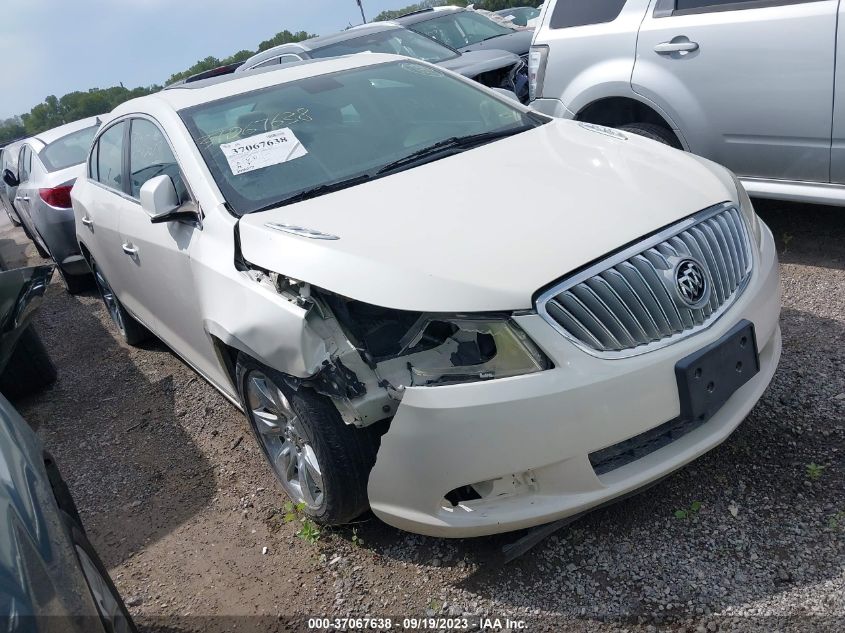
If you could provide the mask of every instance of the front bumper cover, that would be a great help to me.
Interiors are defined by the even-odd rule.
[[[702,333],[648,354],[620,360],[606,360],[593,357],[574,346],[536,314],[515,317],[518,323],[555,363],[554,369],[532,375],[461,385],[408,388],[381,446],[369,483],[370,504],[375,514],[390,525],[413,532],[442,537],[471,537],[517,530],[576,515],[652,483],[722,443],[743,420],[766,389],[776,369],[781,352],[779,271],[772,234],[764,228],[761,248],[755,254],[754,273],[745,291],[725,314]],[[589,454],[643,433],[679,416],[680,404],[674,370],[677,361],[720,338],[744,318],[754,324],[760,353],[760,372],[734,394],[710,420],[667,445],[630,463],[600,475],[591,466]],[[453,489],[483,482],[491,494],[453,506],[443,498]]]

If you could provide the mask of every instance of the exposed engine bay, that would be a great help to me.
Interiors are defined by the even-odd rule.
[[[251,274],[257,282],[270,284],[285,298],[307,309],[306,322],[326,343],[322,368],[315,376],[305,379],[289,379],[297,387],[304,384],[333,399],[346,422],[360,427],[394,416],[406,388],[436,386],[488,380],[546,370],[550,364],[548,359],[505,313],[456,315],[405,311],[380,307],[349,299],[273,273],[265,273],[252,269]]]

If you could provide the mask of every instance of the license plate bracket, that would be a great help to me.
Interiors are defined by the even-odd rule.
[[[754,326],[750,321],[743,320],[717,341],[676,363],[675,369],[681,408],[681,418],[702,423],[711,418],[735,392],[759,372],[760,365]]]

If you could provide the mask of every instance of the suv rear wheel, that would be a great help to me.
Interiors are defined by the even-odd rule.
[[[677,149],[682,149],[674,133],[669,129],[658,124],[641,122],[636,122],[620,126],[618,129],[625,131],[654,140]]]

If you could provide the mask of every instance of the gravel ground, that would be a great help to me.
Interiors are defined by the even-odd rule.
[[[298,537],[299,521],[284,522],[283,500],[240,412],[158,342],[136,349],[120,344],[99,299],[92,293],[70,298],[54,280],[36,323],[61,373],[54,388],[18,406],[58,459],[91,536],[142,631],[307,630],[303,617],[468,615],[524,621],[528,631],[715,630],[843,631],[845,625],[845,215],[840,209],[759,202],[758,209],[777,237],[784,281],[783,358],[772,385],[746,421],[726,443],[643,494],[586,516],[506,567],[489,562],[518,534],[452,542],[398,532],[368,515],[353,527],[322,532],[315,543]],[[0,250],[33,261],[34,251],[8,227],[0,231]]]

